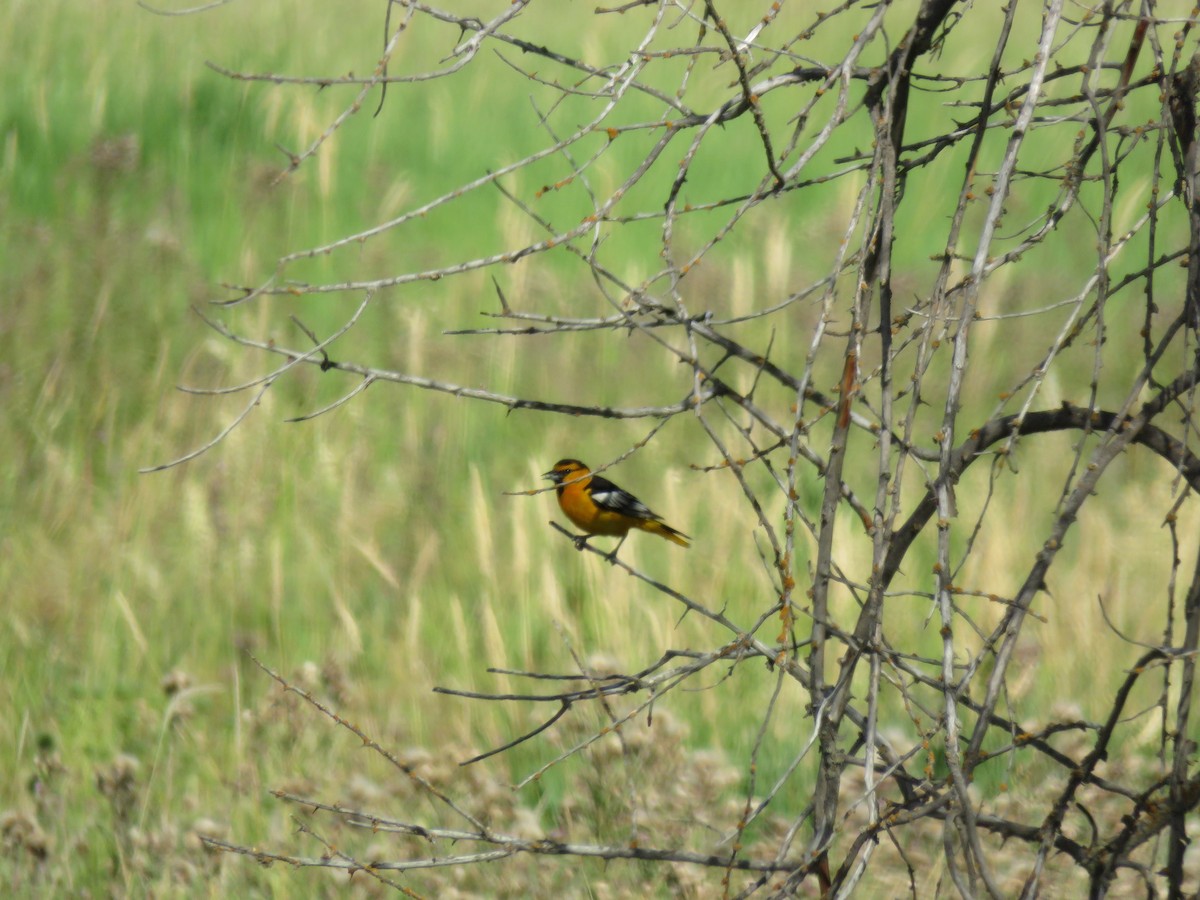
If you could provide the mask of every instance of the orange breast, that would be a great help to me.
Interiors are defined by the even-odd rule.
[[[561,489],[559,496],[560,505],[567,517],[577,526],[586,532],[597,535],[622,536],[627,534],[631,525],[629,518],[616,513],[602,509],[592,502],[580,483],[567,486]]]

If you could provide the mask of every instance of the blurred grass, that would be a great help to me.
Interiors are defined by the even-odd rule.
[[[549,825],[587,819],[599,833],[624,827],[620,804],[579,770],[555,770],[515,799],[503,788],[600,723],[585,713],[560,733],[464,773],[451,764],[536,724],[536,711],[437,698],[431,687],[519,688],[518,680],[486,675],[485,666],[564,671],[571,666],[564,635],[581,655],[635,670],[669,647],[708,646],[704,626],[592,558],[579,557],[547,528],[552,499],[509,497],[564,454],[607,460],[646,434],[647,424],[564,422],[382,385],[313,423],[281,425],[349,389],[308,370],[275,386],[248,421],[215,450],[186,466],[146,477],[135,472],[210,440],[248,400],[179,395],[174,385],[217,386],[249,380],[268,365],[214,336],[188,309],[219,294],[217,280],[257,282],[280,254],[356,231],[537,145],[517,123],[533,120],[524,95],[501,105],[467,78],[392,92],[381,118],[359,117],[293,178],[273,184],[284,160],[271,143],[296,151],[321,130],[347,95],[230,83],[200,65],[207,57],[238,69],[315,73],[369,69],[380,38],[377,3],[341,4],[335,29],[310,6],[289,20],[266,8],[236,4],[195,19],[162,19],[135,9],[12,0],[0,13],[0,136],[0,397],[7,453],[0,457],[0,592],[0,707],[11,726],[0,735],[0,828],[11,851],[0,857],[0,877],[18,893],[309,895],[325,879],[208,856],[195,842],[199,832],[280,848],[298,844],[291,810],[265,793],[284,785],[401,810],[414,799],[394,773],[275,686],[247,660],[245,649],[327,698],[374,736],[493,808],[524,805]],[[598,372],[637,358],[633,376],[675,397],[680,370],[639,349],[583,335],[561,350],[509,341],[439,337],[441,329],[474,324],[496,302],[483,276],[390,293],[338,350],[403,370],[557,399],[619,400],[624,383],[598,384],[570,360],[595,352]],[[1151,492],[1139,509],[1089,516],[1058,568],[1091,573],[1025,648],[1034,677],[1015,687],[1036,711],[1064,698],[1102,701],[1087,636],[1102,632],[1092,595],[1104,593],[1119,624],[1136,632],[1143,596],[1161,596],[1164,544],[1146,541],[1171,501],[1148,461],[1121,462]],[[728,602],[731,615],[746,619],[771,597],[734,484],[683,470],[681,462],[710,462],[675,422],[615,476],[701,540],[691,554],[635,539],[622,551],[671,583]],[[837,238],[848,197],[841,184],[813,191],[805,211],[748,223],[749,243],[718,247],[696,276],[717,313],[739,313],[813,273],[796,245]],[[529,225],[481,194],[459,210],[466,218],[432,215],[418,230],[300,266],[296,273],[321,280],[391,271],[511,244]],[[675,695],[641,736],[640,766],[677,778],[675,754],[715,750],[744,759],[771,683],[736,670],[736,709],[719,689]],[[1017,579],[1039,531],[1016,524],[1046,488],[1027,479],[1002,477],[993,524],[962,583]],[[514,267],[506,291],[523,305],[601,303],[566,260],[548,275]],[[758,763],[760,786],[788,765],[805,711],[786,698]],[[939,637],[921,598],[888,606],[915,651],[936,655]],[[1029,369],[1049,341],[1041,334],[997,352],[980,325],[980,352],[994,353],[1001,385]],[[553,889],[555,878],[582,876],[594,886],[621,877],[600,866],[521,868],[516,883]],[[234,325],[297,347],[305,338],[260,307],[228,314]],[[742,168],[718,157],[696,169],[697,200],[730,188]],[[343,320],[345,299],[297,310],[320,333]],[[615,252],[654,257],[649,225],[614,241]],[[1046,278],[1069,285],[1090,257],[1068,252]],[[759,160],[740,124],[720,148]],[[808,800],[797,785],[778,805],[793,814]],[[846,524],[846,565],[863,551]],[[915,589],[927,589],[918,554],[909,569]],[[784,335],[780,360],[807,345]],[[490,140],[461,140],[465,120]],[[745,787],[712,800],[739,806]],[[968,508],[983,482],[959,490]],[[514,889],[480,875],[493,894]],[[1079,654],[1046,652],[1068,640]],[[805,334],[807,312],[788,325]]]

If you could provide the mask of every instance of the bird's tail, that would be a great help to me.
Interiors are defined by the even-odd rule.
[[[646,520],[638,524],[641,529],[658,535],[681,546],[686,547],[690,546],[690,538],[685,534],[667,525],[663,522],[659,520]]]

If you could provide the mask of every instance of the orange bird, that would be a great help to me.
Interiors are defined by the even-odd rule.
[[[638,529],[658,535],[683,547],[689,546],[690,540],[688,536],[668,525],[636,497],[601,476],[593,475],[585,464],[575,459],[561,459],[543,476],[555,483],[558,502],[565,515],[586,534],[575,538],[577,548],[581,550],[591,536],[617,536],[621,539],[608,557],[612,561],[631,529]]]

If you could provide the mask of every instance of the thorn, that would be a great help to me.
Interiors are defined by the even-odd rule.
[[[494,276],[493,276],[492,280],[499,298],[502,311],[505,314],[510,314],[511,310],[502,289]]]

